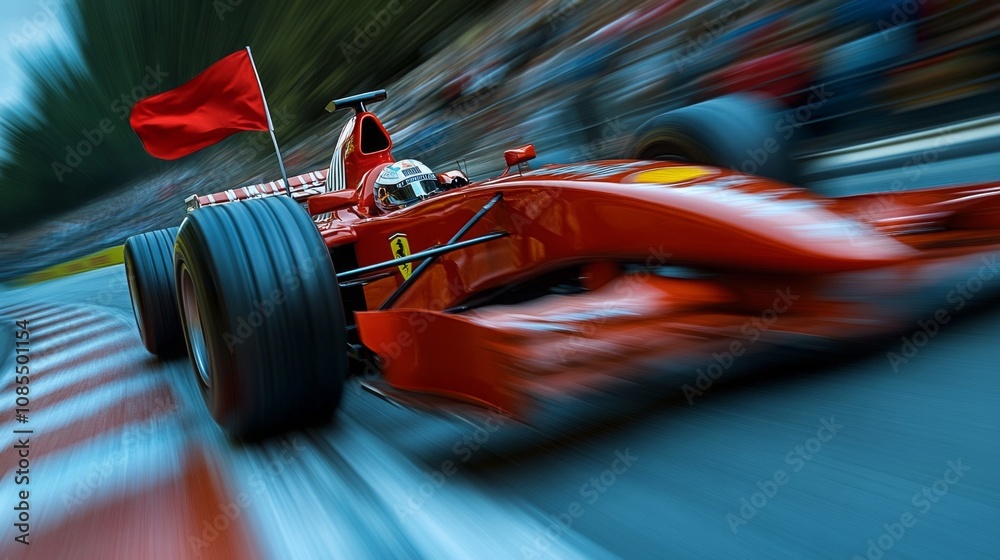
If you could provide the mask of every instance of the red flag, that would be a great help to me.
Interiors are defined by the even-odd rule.
[[[241,50],[220,60],[180,87],[141,100],[132,107],[129,124],[140,138],[147,152],[158,158],[171,160],[183,157],[222,140],[239,131],[269,131],[264,99],[248,50]]]

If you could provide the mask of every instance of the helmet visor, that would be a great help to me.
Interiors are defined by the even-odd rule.
[[[408,178],[396,185],[386,187],[385,192],[381,200],[384,205],[391,206],[405,206],[413,203],[439,191],[439,184],[435,176],[430,174],[426,174]]]

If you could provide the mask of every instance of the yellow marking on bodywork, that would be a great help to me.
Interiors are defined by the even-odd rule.
[[[634,176],[632,180],[637,183],[658,183],[662,184],[679,183],[686,182],[715,174],[712,170],[703,167],[687,166],[672,166],[652,170],[639,173]]]
[[[402,258],[410,256],[411,252],[406,234],[394,234],[389,240],[392,253],[394,259]],[[413,270],[412,263],[406,263],[397,266],[405,280],[409,278]]]

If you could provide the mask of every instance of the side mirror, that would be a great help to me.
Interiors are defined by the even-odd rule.
[[[536,154],[535,147],[531,144],[518,148],[505,151],[504,154],[505,162],[508,167],[521,164],[536,158]]]
[[[536,154],[535,147],[531,144],[525,146],[505,151],[504,153],[504,157],[507,168],[501,176],[506,176],[510,169],[512,167],[516,165],[520,168],[529,161],[536,158]]]

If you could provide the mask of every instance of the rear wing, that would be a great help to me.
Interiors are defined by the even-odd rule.
[[[225,204],[248,199],[263,198],[279,195],[288,195],[283,179],[266,183],[255,184],[206,195],[192,195],[184,200],[189,213],[201,207]],[[327,169],[315,171],[289,178],[292,198],[298,202],[303,203],[310,197],[328,192],[327,183]]]

